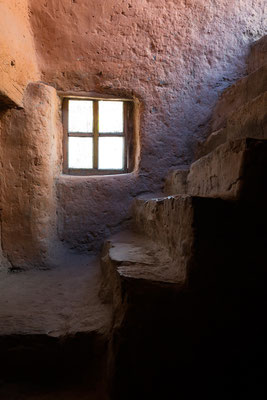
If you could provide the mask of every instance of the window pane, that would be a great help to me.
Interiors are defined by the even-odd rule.
[[[68,163],[68,168],[92,168],[93,164],[92,162],[93,146],[93,139],[90,137],[83,138],[77,137],[69,137],[68,158],[69,158]]]
[[[123,132],[123,102],[117,101],[99,101],[99,132],[102,133]]]
[[[124,165],[124,138],[120,137],[99,137],[99,169],[123,169]]]
[[[93,102],[86,100],[69,100],[68,126],[69,132],[93,132]]]

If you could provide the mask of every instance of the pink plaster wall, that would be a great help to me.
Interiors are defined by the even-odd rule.
[[[31,10],[31,23],[34,34],[39,66],[44,81],[61,90],[93,91],[108,93],[118,93],[137,96],[142,102],[140,126],[141,142],[141,159],[138,173],[123,177],[81,178],[58,177],[58,209],[60,238],[75,247],[86,248],[98,246],[101,239],[120,227],[121,222],[129,219],[132,198],[140,193],[160,190],[168,168],[187,165],[192,161],[196,144],[207,132],[209,119],[219,94],[234,81],[246,73],[246,58],[251,44],[266,32],[264,14],[265,0],[233,0],[152,0],[113,0],[105,1],[85,0],[30,0]]]

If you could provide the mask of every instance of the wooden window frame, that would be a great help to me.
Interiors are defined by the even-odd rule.
[[[77,175],[81,176],[86,175],[110,175],[123,174],[131,172],[132,159],[131,154],[133,131],[132,117],[133,115],[133,100],[129,99],[111,98],[95,98],[82,96],[82,97],[69,96],[67,97],[63,97],[62,111],[63,129],[63,173],[70,175]],[[124,139],[123,169],[98,169],[98,139],[101,137],[123,137]],[[70,100],[80,101],[81,100],[88,100],[93,102],[93,133],[71,132],[68,131],[68,105]],[[93,168],[68,168],[68,137],[93,137]],[[123,132],[99,133],[99,106],[99,101],[118,101],[123,102]]]

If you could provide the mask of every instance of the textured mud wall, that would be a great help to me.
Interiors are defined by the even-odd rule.
[[[167,170],[171,167],[185,165],[191,162],[196,142],[205,134],[206,126],[219,93],[246,72],[246,58],[251,43],[263,35],[266,28],[264,17],[265,0],[236,0],[232,1],[224,0],[152,0],[113,0],[98,2],[91,0],[39,0],[31,0],[31,21],[42,79],[61,90],[94,91],[98,92],[130,94],[136,95],[143,103],[141,115],[141,160],[139,174],[128,177],[108,178],[62,178],[58,182],[60,227],[61,238],[75,245],[87,246],[87,242],[106,234],[129,216],[128,210],[133,196],[141,192],[156,191],[160,189]]]
[[[28,4],[28,0],[0,0],[0,139],[1,143],[0,148],[0,193],[1,201],[5,183],[6,179],[10,188],[10,197],[12,202],[18,188],[23,186],[24,182],[18,183],[18,177],[21,176],[21,171],[13,171],[13,167],[12,153],[8,153],[9,149],[4,147],[3,138],[3,130],[8,129],[3,120],[5,113],[6,107],[23,106],[23,99],[24,91],[28,83],[39,78],[39,75],[33,38],[29,21]],[[5,236],[1,234],[1,222],[3,214],[8,212],[14,214],[14,210],[10,209],[11,203],[7,202],[3,204],[1,202],[0,207],[0,268],[11,265],[3,254],[2,247]],[[17,146],[16,157],[23,158],[22,147],[17,143],[15,136],[13,136],[12,152]],[[20,217],[18,212],[11,222],[10,229],[11,233],[14,226],[20,226]],[[15,246],[14,242],[18,238],[10,233],[10,240]],[[14,135],[24,128],[17,126]],[[11,173],[4,178],[6,167]],[[16,179],[12,181],[13,176],[16,175]],[[21,245],[23,249],[24,244],[22,241]],[[21,204],[25,200],[21,198]],[[17,139],[20,140],[19,135]]]
[[[58,125],[59,117],[59,101],[55,89],[42,84],[32,83],[27,86],[23,100],[24,110],[10,110],[4,113],[1,123],[2,125],[0,141],[2,170],[1,190],[2,226],[2,246],[4,252],[13,266],[25,268],[46,266],[52,263],[52,259],[55,255],[56,245],[56,196],[54,188],[55,176],[59,174],[59,159],[61,152],[61,142],[60,129]]]
[[[7,259],[3,253],[2,247],[1,234],[1,224],[0,227],[0,271],[3,267],[4,268],[10,267],[10,265]]]
[[[28,0],[0,0],[0,102],[8,103],[10,105],[22,105],[23,91],[29,81],[38,79],[38,72],[35,49],[28,16]]]

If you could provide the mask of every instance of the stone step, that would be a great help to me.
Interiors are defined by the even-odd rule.
[[[218,197],[231,200],[235,200],[240,199],[256,203],[266,201],[266,194],[267,149],[267,140],[247,139],[228,141],[224,144],[218,147],[213,151],[195,162],[191,166],[187,181],[187,189],[189,194],[199,196]]]
[[[188,394],[189,380],[205,381],[205,376],[212,376],[212,380],[218,388],[221,374],[220,369],[225,367],[236,350],[236,341],[233,337],[239,337],[248,320],[253,321],[254,310],[248,315],[247,301],[263,309],[262,296],[266,297],[263,276],[265,272],[266,225],[265,220],[253,209],[242,209],[239,204],[223,200],[186,196],[170,196],[147,200],[137,199],[134,209],[137,228],[156,243],[156,247],[142,236],[134,236],[129,237],[125,234],[107,244],[102,260],[102,266],[105,279],[103,286],[103,292],[107,299],[114,302],[113,337],[111,344],[112,398],[118,400],[126,398],[133,399],[138,398],[138,393],[149,393],[154,397],[158,394],[170,398]],[[167,265],[171,265],[171,270],[178,270],[182,280],[167,281],[165,276],[170,277],[168,270],[162,274]],[[168,250],[170,258],[166,261],[156,252],[159,248]],[[235,323],[238,313],[242,304],[242,322]],[[220,343],[223,347],[222,352],[213,343]],[[261,234],[265,241],[259,246]],[[108,284],[112,285],[112,294],[108,290]],[[193,389],[190,398],[197,396]],[[261,345],[265,338],[260,336]],[[231,374],[236,372],[236,365]]]
[[[197,160],[202,157],[209,153],[215,149],[219,146],[227,141],[227,130],[226,128],[223,128],[211,133],[206,139],[204,142],[200,143],[199,144],[195,154],[195,159]]]
[[[267,64],[261,67],[247,76],[243,78],[238,81],[233,85],[226,89],[222,94],[214,110],[212,118],[211,127],[212,131],[216,131],[225,126],[228,117],[237,110],[244,105],[260,95],[261,94],[267,91]]]
[[[0,356],[1,360],[0,371],[0,381],[17,383],[19,381],[55,381],[72,379],[90,375],[98,380],[97,373],[101,375],[106,352],[111,316],[110,307],[101,303],[98,294],[100,282],[100,268],[97,258],[72,253],[66,255],[62,265],[52,270],[45,270],[17,271],[9,272],[5,270],[0,272],[0,291],[1,295],[0,310]]]
[[[215,263],[219,262],[216,258],[224,256],[219,252],[228,244],[232,248],[232,243],[228,240],[234,235],[242,236],[244,230],[247,236],[253,234],[249,227],[255,224],[263,224],[266,219],[266,215],[265,208],[258,207],[252,207],[250,203],[234,202],[217,198],[213,198],[184,195],[177,195],[160,198],[153,198],[149,200],[141,199],[136,199],[133,209],[133,215],[136,229],[147,236],[161,246],[166,248],[170,257],[183,280],[185,282],[190,284],[190,280],[195,273],[195,269],[204,271],[209,263]],[[261,227],[258,233],[262,231]],[[265,205],[266,199],[263,202]]]
[[[174,263],[166,252],[166,248],[142,235],[131,232],[124,232],[110,239],[104,247],[101,261],[103,277],[103,282],[100,294],[102,299],[113,304],[113,311],[112,338],[109,348],[109,362],[108,373],[111,390],[111,399],[118,400],[128,398],[132,400],[139,398],[138,394],[149,392],[155,396],[159,390],[164,399],[163,392],[176,396],[181,390],[181,382],[178,389],[174,384],[172,373],[178,374],[182,381],[183,371],[188,362],[188,350],[190,353],[192,327],[189,322],[192,317],[191,303],[186,292],[185,275],[177,276],[178,266],[178,260]],[[155,386],[155,376],[160,376],[160,383]],[[161,233],[164,237],[166,233],[163,228]],[[174,239],[179,245],[179,238]]]
[[[124,296],[128,293],[131,299],[149,295],[149,289],[153,292],[156,287],[172,287],[178,290],[186,287],[195,273],[194,268],[205,270],[210,260],[215,260],[219,254],[218,249],[224,246],[230,236],[239,229],[239,217],[242,221],[237,204],[219,199],[201,197],[185,195],[177,195],[168,197],[145,199],[139,198],[135,200],[133,211],[134,224],[135,232],[124,231],[110,238],[105,244],[101,255],[102,283],[99,296],[106,303],[113,304],[113,313],[122,308],[124,303],[130,303]],[[208,243],[213,244],[208,253],[206,247]],[[232,234],[228,233],[232,226]]]
[[[168,182],[167,186],[168,190],[166,194],[170,195],[177,194],[187,194],[195,196],[217,197],[230,200],[235,200],[240,199],[256,203],[263,202],[266,197],[267,145],[267,140],[262,140],[248,138],[229,141],[217,147],[213,150],[193,163],[190,168],[186,181],[181,184],[179,180],[175,180],[175,171],[172,171],[167,178]],[[179,170],[176,176],[180,177]]]
[[[165,247],[179,272],[185,282],[187,282],[193,266],[198,264],[196,250],[198,246],[198,238],[202,235],[210,236],[210,241],[214,232],[212,228],[208,232],[207,227],[212,225],[216,219],[217,223],[224,222],[221,216],[227,213],[231,213],[231,203],[218,199],[195,197],[187,195],[176,195],[159,198],[153,198],[149,200],[140,198],[135,200],[133,211],[133,215],[136,229],[160,245]]]
[[[227,139],[229,140],[248,137],[260,139],[267,139],[267,92],[264,92],[256,98],[249,102],[232,114],[227,121],[226,130],[227,128]]]
[[[194,216],[194,199],[189,196],[178,195],[159,198],[152,198],[148,200],[140,198],[136,199],[133,208],[133,217],[138,230],[161,245],[166,247],[172,259],[176,261],[181,274],[186,277],[188,269],[190,268],[191,258],[193,254],[194,241],[194,237],[192,228]]]
[[[262,66],[267,64],[267,35],[266,35],[260,39],[254,43],[253,43],[248,59],[248,73],[251,73]]]
[[[169,172],[166,178],[164,188],[164,194],[168,196],[168,195],[179,194],[185,194],[187,191],[187,177],[189,172],[188,168],[187,170],[183,169],[179,169],[177,170],[173,170]]]
[[[179,273],[168,253],[165,248],[156,244],[147,237],[130,231],[125,231],[113,236],[107,240],[103,248],[101,257],[102,279],[102,283],[100,291],[100,297],[106,303],[113,304],[114,310],[123,305],[125,292],[130,293],[133,296],[140,296],[144,287],[148,288],[149,286],[175,284],[180,286],[184,284],[184,275]]]
[[[162,350],[160,345],[158,349],[156,362],[151,364],[149,370],[146,370],[147,361],[151,360],[146,342],[149,338],[150,345],[156,341],[164,325],[164,330],[173,328],[173,320],[169,318],[168,312],[173,309],[177,296],[181,295],[185,284],[184,275],[180,274],[176,265],[170,257],[166,248],[155,243],[147,237],[133,232],[126,231],[112,237],[105,243],[102,253],[101,262],[103,282],[100,291],[100,298],[113,306],[112,333],[109,348],[108,379],[111,389],[111,399],[136,399],[138,390],[141,394],[143,386],[142,380],[146,377],[147,381],[144,386],[150,386],[150,381],[153,376],[154,368],[157,368]],[[134,380],[136,385],[131,386]]]
[[[265,92],[242,106],[227,117],[225,124],[226,126],[212,133],[204,142],[200,144],[196,154],[196,159],[197,159],[207,154],[215,149],[219,145],[227,141],[228,140],[249,137],[263,139],[267,139],[267,92]]]

